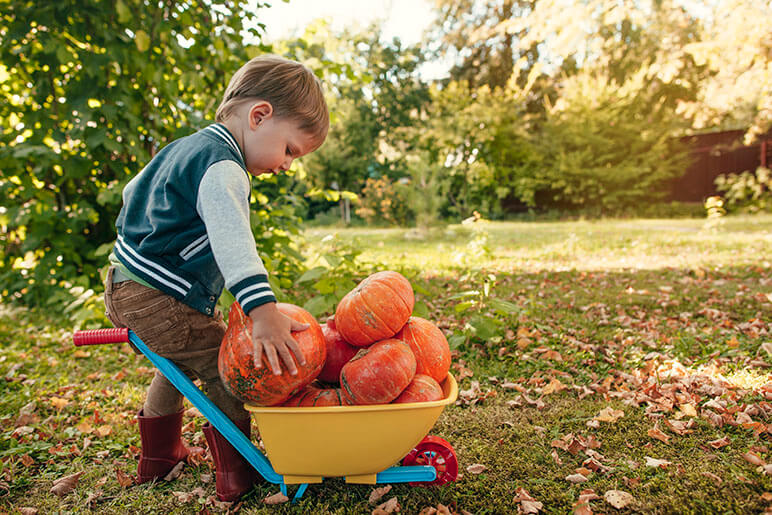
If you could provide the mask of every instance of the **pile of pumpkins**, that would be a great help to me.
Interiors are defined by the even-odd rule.
[[[444,396],[441,386],[449,371],[451,359],[448,343],[442,331],[433,323],[423,318],[411,316],[414,305],[413,288],[405,277],[395,271],[383,271],[372,274],[347,293],[338,305],[334,316],[321,326],[307,310],[291,304],[279,303],[278,310],[297,321],[309,324],[309,329],[292,333],[306,361],[305,365],[296,364],[298,372],[294,377],[285,371],[280,375],[274,375],[264,352],[262,356],[262,367],[255,367],[252,340],[252,321],[235,301],[230,308],[228,327],[221,346],[218,363],[220,375],[227,390],[242,401],[258,406],[327,406],[422,402],[441,400]]]

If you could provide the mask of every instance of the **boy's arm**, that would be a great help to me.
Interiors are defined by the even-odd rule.
[[[253,322],[254,359],[257,367],[262,366],[262,354],[264,350],[273,371],[277,375],[281,373],[279,356],[293,376],[297,373],[296,366],[291,354],[295,355],[301,365],[306,362],[290,331],[305,330],[309,325],[299,323],[279,312],[276,306],[276,300],[268,282],[266,270],[257,252],[249,221],[249,204],[250,184],[244,170],[234,161],[221,161],[211,166],[205,173],[199,186],[197,205],[197,211],[204,222],[215,260],[224,277],[226,286],[236,298]]]

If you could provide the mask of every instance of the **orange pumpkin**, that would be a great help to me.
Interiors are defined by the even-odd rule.
[[[383,271],[372,274],[361,282],[341,300],[336,309],[335,322],[337,330],[348,343],[357,346],[366,346],[374,342],[392,337],[399,331],[409,318],[414,306],[414,294],[409,281],[399,273],[392,271]]]
[[[445,397],[440,384],[430,376],[423,374],[416,374],[411,382],[393,402],[396,403],[427,402],[441,400]]]
[[[221,378],[227,390],[242,401],[259,406],[271,406],[280,404],[314,380],[322,369],[326,354],[326,346],[321,328],[312,315],[302,308],[291,304],[277,303],[279,311],[297,321],[310,324],[309,329],[291,333],[306,360],[306,365],[300,366],[293,355],[298,372],[295,376],[290,375],[285,369],[281,375],[274,375],[265,352],[262,353],[262,368],[256,368],[254,364],[254,353],[252,339],[252,320],[246,316],[238,302],[233,302],[229,314],[229,323],[219,352],[218,367]]]
[[[337,330],[335,325],[334,318],[329,318],[325,324],[321,326],[325,338],[326,346],[326,358],[324,366],[318,377],[319,380],[327,383],[338,384],[341,369],[357,352],[360,348],[350,345],[345,341]]]
[[[417,364],[416,373],[429,375],[438,382],[443,382],[450,368],[451,360],[449,345],[444,334],[435,324],[421,317],[411,317],[395,337],[407,343],[415,355]]]
[[[369,347],[361,350],[347,363],[342,368],[340,377],[341,393],[345,403],[351,405],[385,404],[395,399],[408,385],[415,375],[416,365],[415,357],[407,344],[401,340],[393,339],[387,339],[375,343]]]
[[[281,405],[291,407],[335,406],[343,405],[340,388],[318,388],[312,385],[308,385],[302,390],[290,398]]]

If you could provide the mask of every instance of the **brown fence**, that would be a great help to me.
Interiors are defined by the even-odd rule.
[[[700,202],[710,196],[717,194],[714,182],[718,175],[748,171],[755,171],[758,166],[772,167],[772,131],[759,139],[753,144],[745,146],[742,142],[744,131],[724,131],[686,137],[681,139],[691,148],[692,163],[683,176],[672,182],[670,199],[687,202],[696,201]]]

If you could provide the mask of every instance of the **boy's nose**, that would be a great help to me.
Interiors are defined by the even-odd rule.
[[[290,167],[293,161],[293,158],[289,157],[282,163],[281,168],[282,171],[287,171]]]

